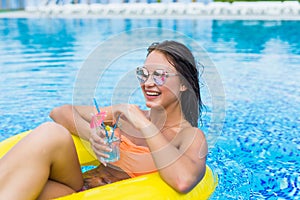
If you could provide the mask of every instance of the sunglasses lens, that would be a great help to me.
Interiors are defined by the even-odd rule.
[[[164,70],[157,70],[153,72],[153,78],[155,83],[160,86],[164,84],[166,79],[166,72],[165,74]]]
[[[163,70],[158,69],[153,72],[152,77],[155,83],[156,84],[160,86],[164,84],[166,80],[167,76],[167,73]],[[136,70],[136,76],[140,83],[145,83],[148,79],[150,75],[147,69],[142,67],[138,67]]]
[[[145,83],[149,76],[149,75],[148,71],[144,68],[138,67],[136,70],[136,76],[140,83]]]

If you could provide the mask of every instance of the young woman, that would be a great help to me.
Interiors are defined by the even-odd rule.
[[[187,47],[180,43],[173,41],[165,41],[161,43],[154,43],[148,49],[148,53],[144,65],[137,68],[136,73],[146,101],[147,111],[141,110],[138,106],[129,104],[116,105],[100,108],[107,113],[104,122],[112,125],[117,116],[121,116],[118,124],[119,128],[118,132],[121,136],[120,153],[120,160],[113,163],[104,163],[97,168],[82,175],[75,148],[70,133],[77,135],[89,141],[97,157],[105,157],[110,150],[100,137],[94,134],[90,134],[91,113],[97,113],[95,107],[89,106],[76,106],[66,105],[53,109],[49,116],[56,122],[48,122],[38,127],[11,149],[0,161],[0,196],[6,199],[47,199],[65,195],[85,189],[157,171],[165,182],[181,193],[189,192],[205,175],[207,148],[206,140],[203,132],[198,127],[198,120],[201,114],[202,102],[201,102],[198,73],[194,57]]]

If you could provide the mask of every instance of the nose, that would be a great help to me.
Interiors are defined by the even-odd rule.
[[[144,84],[150,86],[156,85],[155,84],[153,77],[153,74],[150,74],[148,78],[145,82]]]

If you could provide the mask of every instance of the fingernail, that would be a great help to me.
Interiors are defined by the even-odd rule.
[[[111,148],[107,148],[107,151],[112,152],[112,149]]]
[[[106,141],[101,138],[99,138],[100,142],[104,144],[106,144]]]

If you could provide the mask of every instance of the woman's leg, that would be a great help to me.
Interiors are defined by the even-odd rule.
[[[46,184],[43,189],[43,190],[40,194],[39,198],[36,200],[46,200],[56,198],[70,194],[75,193],[73,192],[77,192],[76,191],[64,184],[62,184],[58,182],[50,180],[48,180]]]
[[[61,185],[61,189],[67,193],[80,190],[83,185],[83,179],[75,147],[71,135],[64,127],[53,122],[49,122],[39,126],[12,148],[4,157],[0,159],[0,197],[6,199],[34,199],[38,198],[40,194],[47,194],[47,198],[52,196],[51,195],[53,188],[57,188]],[[47,182],[49,178],[51,181]]]

